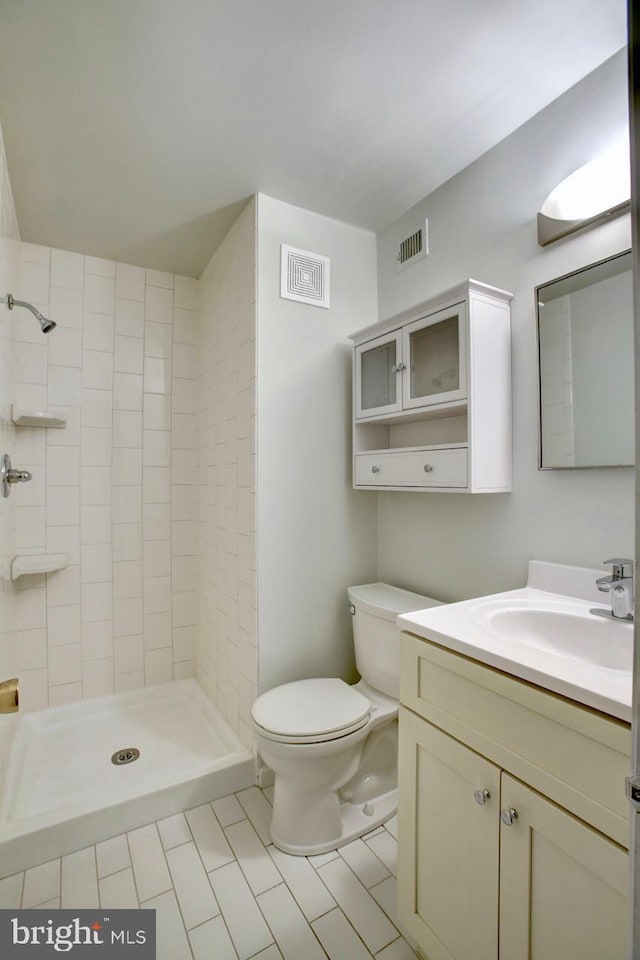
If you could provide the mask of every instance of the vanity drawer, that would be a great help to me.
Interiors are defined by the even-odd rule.
[[[625,779],[630,769],[631,733],[629,725],[408,633],[403,633],[401,655],[401,703],[625,847],[629,844],[629,808],[625,793]]]
[[[397,486],[463,488],[468,485],[467,474],[467,448],[444,448],[443,449],[405,452],[393,451],[375,454],[356,454],[355,459],[355,484],[362,486]]]

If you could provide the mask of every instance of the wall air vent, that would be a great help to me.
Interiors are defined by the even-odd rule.
[[[324,256],[281,244],[281,297],[328,309],[330,305],[330,259]]]
[[[420,227],[409,236],[400,241],[397,256],[397,266],[399,270],[427,256],[428,250],[428,220],[425,220],[424,225]]]

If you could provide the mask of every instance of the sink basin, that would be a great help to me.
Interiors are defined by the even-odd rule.
[[[632,670],[633,645],[633,628],[631,624],[600,617],[589,613],[590,604],[576,600],[530,600],[514,598],[477,603],[474,612],[474,620],[480,628],[509,643],[528,647],[590,667],[627,673]]]
[[[595,583],[605,571],[533,560],[529,564],[528,580],[526,587],[404,614],[397,619],[401,629],[467,658],[628,723],[631,719],[633,648],[633,624],[591,614],[591,608],[608,609]]]

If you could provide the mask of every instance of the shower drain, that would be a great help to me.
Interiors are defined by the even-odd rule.
[[[115,765],[122,765],[130,763],[136,760],[140,757],[140,751],[134,747],[129,747],[116,751],[111,758],[111,762]]]

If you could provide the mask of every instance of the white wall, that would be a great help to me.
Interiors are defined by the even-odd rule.
[[[256,337],[256,203],[254,199],[238,218],[206,268],[200,282],[202,290],[202,320],[199,341],[199,432],[198,577],[200,600],[197,639],[197,677],[226,720],[247,746],[252,747],[250,707],[257,694],[255,453],[256,437],[255,413],[256,401],[255,341]]]
[[[628,216],[543,249],[536,244],[536,212],[551,189],[573,170],[599,152],[627,124],[626,57],[624,50],[385,230],[378,238],[379,317],[389,317],[469,276],[512,291],[514,443],[514,485],[512,494],[479,496],[387,493],[380,495],[379,577],[450,601],[516,587],[525,581],[528,559],[537,558],[598,567],[608,555],[633,556],[633,469],[537,472],[537,374],[533,287],[631,246]],[[427,259],[397,273],[394,259],[398,240],[410,233],[425,216],[429,218],[431,250]]]
[[[59,324],[47,337],[29,313],[17,308],[11,315],[15,371],[14,402],[26,409],[62,411],[68,418],[66,430],[18,428],[11,453],[15,464],[33,471],[33,480],[11,493],[16,513],[16,551],[23,553],[66,552],[70,566],[48,576],[24,577],[15,583],[20,659],[18,667],[23,709],[33,709],[188,676],[193,672],[193,637],[196,607],[194,586],[195,420],[195,332],[198,313],[198,284],[194,280],[23,242],[14,294],[31,302]]]
[[[377,319],[375,237],[371,233],[261,195],[258,202],[258,500],[259,690],[264,690],[284,681],[312,676],[353,676],[353,647],[345,587],[376,579],[377,495],[353,492],[351,485],[351,355],[347,335]],[[280,298],[280,245],[284,243],[331,258],[331,308],[327,310]]]

